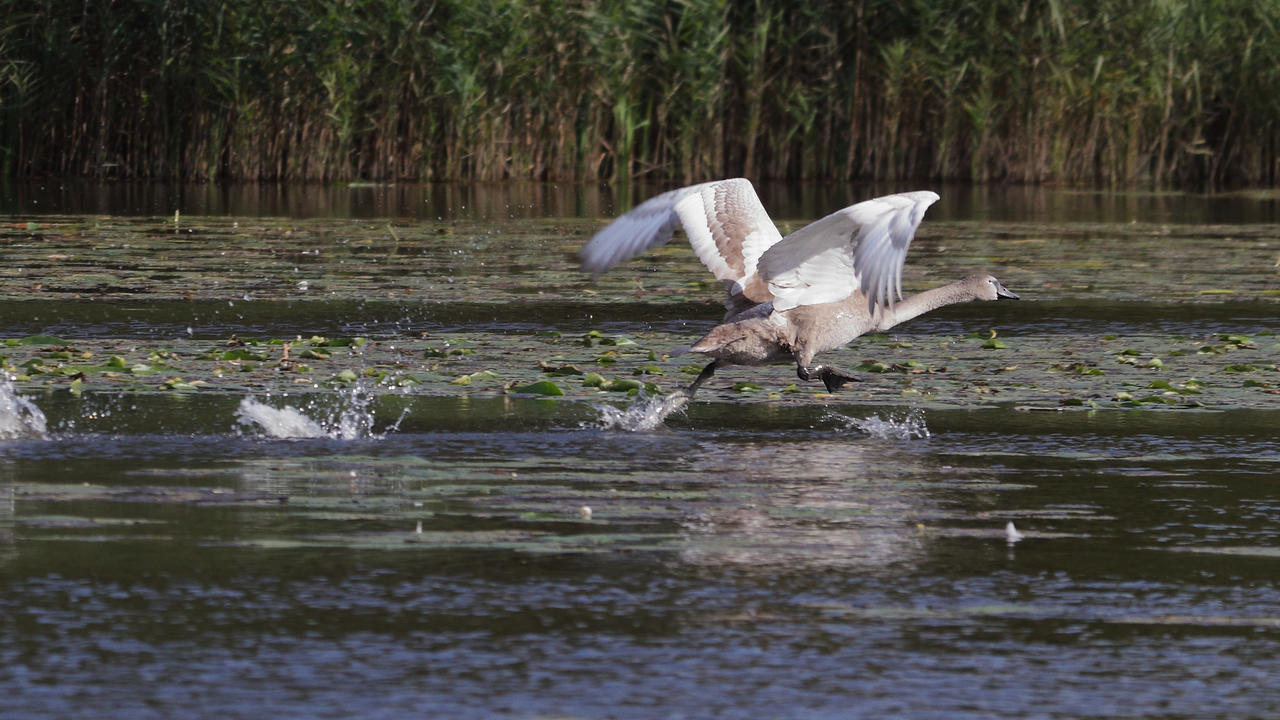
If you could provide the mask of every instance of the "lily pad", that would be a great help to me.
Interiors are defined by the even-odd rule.
[[[515,385],[508,388],[508,392],[519,394],[531,394],[545,396],[563,396],[564,392],[560,387],[550,380],[540,380],[526,385]]]
[[[33,335],[20,338],[5,339],[6,346],[30,346],[34,345],[43,346],[52,346],[67,345],[68,341],[59,337],[50,335]]]

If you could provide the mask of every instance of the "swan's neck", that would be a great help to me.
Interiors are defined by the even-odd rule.
[[[963,280],[913,295],[895,304],[892,309],[885,308],[877,326],[878,330],[883,331],[928,312],[944,306],[970,301],[975,298]]]

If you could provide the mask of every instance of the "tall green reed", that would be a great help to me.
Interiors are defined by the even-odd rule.
[[[935,179],[1204,187],[1276,183],[1280,164],[1280,4],[1240,0],[1101,0],[1097,3],[904,0],[797,4],[775,0],[302,0],[286,3],[149,0],[0,0],[0,170],[10,175],[66,175],[213,180],[490,180],[506,178],[577,180],[648,178],[681,181],[730,175],[824,179]]]

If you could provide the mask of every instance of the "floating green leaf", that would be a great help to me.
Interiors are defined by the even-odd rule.
[[[633,379],[625,378],[613,380],[602,388],[612,392],[626,392],[634,390],[638,390],[644,386],[641,382]]]
[[[515,386],[508,388],[509,392],[520,394],[532,394],[546,396],[563,396],[564,392],[560,387],[550,380],[540,380],[529,384],[520,386]]]
[[[356,382],[358,378],[356,372],[350,369],[345,369],[330,378],[330,382],[348,384]]]
[[[18,346],[45,345],[64,346],[69,344],[67,340],[51,335],[32,335],[16,339],[6,339],[5,344],[9,346]]]
[[[584,374],[584,371],[571,364],[553,365],[541,360],[538,365],[541,371],[552,376],[579,376]]]
[[[470,348],[447,347],[445,348],[428,348],[424,351],[425,357],[444,357],[468,355],[472,355],[476,352]]]
[[[171,377],[161,384],[161,389],[170,390],[194,390],[208,384],[201,380],[186,381],[179,377]]]
[[[1246,348],[1255,348],[1256,346],[1252,339],[1247,336],[1239,334],[1223,334],[1218,337],[1228,343],[1237,347]]]

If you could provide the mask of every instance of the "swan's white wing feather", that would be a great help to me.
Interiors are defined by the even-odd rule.
[[[738,283],[755,274],[759,257],[771,246],[781,239],[781,235],[765,210],[749,181],[742,179],[733,179],[698,186],[677,204],[677,212],[695,253],[719,280]]]
[[[584,271],[597,275],[634,256],[662,245],[670,239],[676,227],[684,228],[695,253],[714,276],[730,285],[730,295],[741,294],[748,278],[755,275],[759,256],[782,238],[748,180],[738,178],[695,185],[667,192],[650,199],[616,219],[593,237],[579,253]]]
[[[679,219],[673,210],[678,201],[698,186],[666,192],[649,199],[616,219],[593,236],[579,252],[582,270],[596,276],[630,258],[666,243],[679,225]]]
[[[868,313],[875,315],[878,309],[892,305],[895,299],[901,297],[901,271],[908,248],[927,208],[939,198],[934,192],[916,191],[868,200],[840,210],[797,231],[771,247],[759,260],[758,271],[775,297],[774,310],[783,311],[797,306],[839,301],[859,289],[868,298]]]

